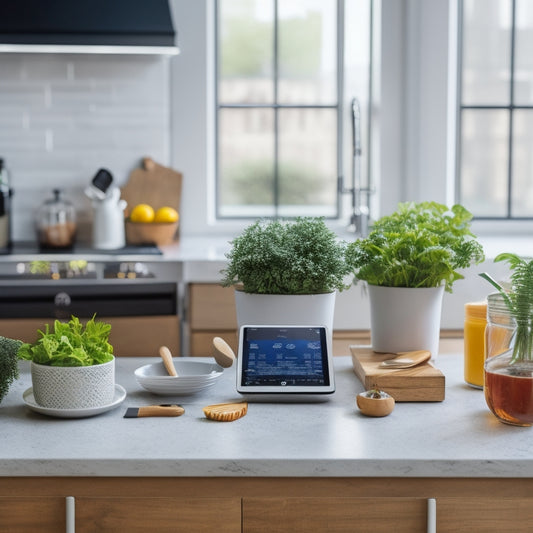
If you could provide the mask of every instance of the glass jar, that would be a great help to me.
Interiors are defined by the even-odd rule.
[[[486,337],[486,356],[484,376],[485,381],[484,386],[486,402],[493,414],[501,421],[508,424],[519,426],[533,426],[533,360],[521,359],[513,360],[513,350],[515,341],[516,323],[500,294],[493,294],[488,296],[488,303]]]
[[[483,389],[485,352],[485,334],[487,322],[487,301],[475,302],[465,304],[464,309],[464,378],[466,383],[474,388]]]
[[[499,293],[492,293],[487,298],[487,308],[485,336],[485,360],[503,353],[511,348],[514,334],[516,327],[516,323],[509,310],[501,294]]]
[[[39,243],[40,247],[46,249],[67,249],[72,247],[75,241],[76,231],[76,214],[73,205],[67,200],[63,198],[63,192],[59,189],[53,189],[54,197],[45,201],[38,211],[37,220],[37,228]]]

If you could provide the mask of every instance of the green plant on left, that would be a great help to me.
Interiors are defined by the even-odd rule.
[[[22,344],[22,341],[8,338],[0,336],[0,403],[7,393],[12,382],[19,377],[18,366],[18,358],[17,353]]]

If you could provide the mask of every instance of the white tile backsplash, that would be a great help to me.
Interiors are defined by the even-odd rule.
[[[52,188],[62,188],[78,210],[80,220],[90,224],[92,213],[90,201],[83,192],[99,168],[104,167],[111,171],[117,184],[123,185],[144,156],[149,156],[161,164],[170,164],[170,59],[162,56],[149,56],[33,54],[0,54],[0,153],[9,169],[14,190],[13,207],[13,233],[16,240],[35,240],[34,216],[40,204],[50,196]],[[81,238],[90,239],[90,231],[81,229]]]

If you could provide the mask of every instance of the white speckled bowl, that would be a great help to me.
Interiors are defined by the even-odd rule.
[[[110,362],[93,366],[65,367],[43,365],[31,362],[31,371],[34,400],[42,407],[58,409],[78,409],[103,407],[113,402],[115,391],[115,358]]]

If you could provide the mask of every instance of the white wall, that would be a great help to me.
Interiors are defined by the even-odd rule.
[[[50,195],[53,188],[63,188],[66,194],[77,206],[82,221],[92,216],[91,205],[82,192],[100,167],[108,168],[119,185],[124,184],[131,170],[138,165],[142,157],[147,155],[164,164],[169,164],[170,142],[170,111],[169,62],[176,60],[159,56],[137,56],[66,54],[0,54],[0,152],[11,172],[14,191],[13,208],[14,239],[19,240],[34,239],[33,215],[42,201]]]

